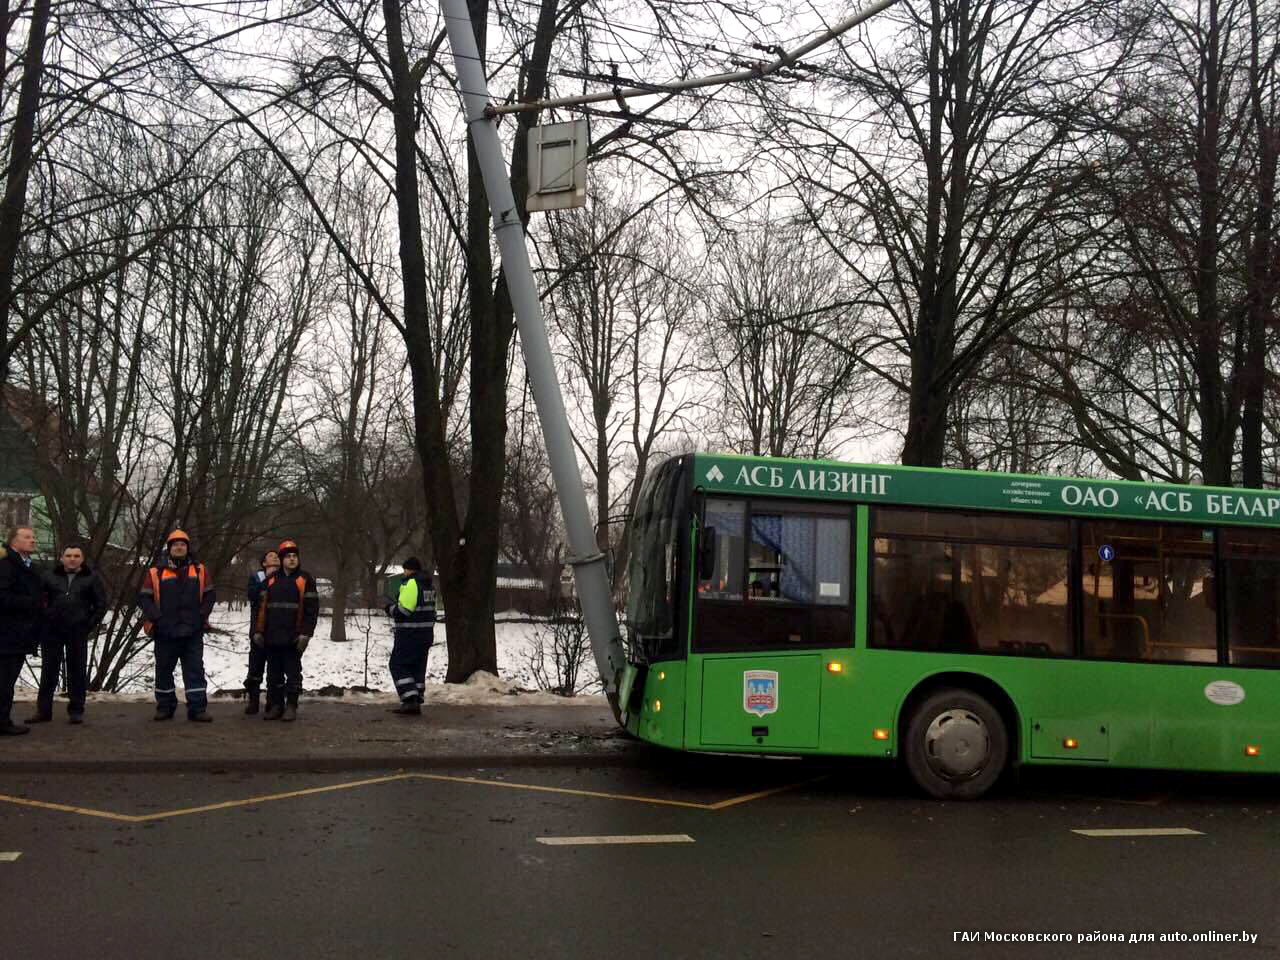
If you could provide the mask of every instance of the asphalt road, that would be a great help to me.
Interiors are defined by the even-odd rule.
[[[0,956],[17,958],[203,956],[295,958],[504,957],[1075,957],[1280,957],[1279,781],[1041,773],[978,804],[943,804],[920,799],[878,763],[822,768],[786,761],[671,758],[642,768],[472,769],[349,774],[93,774],[5,775],[0,799]],[[588,845],[539,842],[569,838],[685,835],[690,841]],[[1161,934],[1194,934],[1256,934],[1256,943],[1160,942]],[[1197,830],[1165,836],[1083,836],[1076,829]],[[992,942],[986,934],[1069,934],[1072,942]],[[1126,943],[1075,941],[1094,933],[1125,934]],[[1155,934],[1155,942],[1126,942],[1131,934]]]

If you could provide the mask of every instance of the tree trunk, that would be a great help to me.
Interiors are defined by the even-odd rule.
[[[596,437],[597,483],[597,516],[596,529],[598,550],[608,555],[610,534],[609,527],[610,483],[610,470],[608,424],[608,400],[600,396],[595,405],[594,416]]]
[[[1247,339],[1246,343],[1242,397],[1242,480],[1244,487],[1264,486],[1263,456],[1266,362],[1266,330],[1273,313],[1277,281],[1280,277],[1280,261],[1275,260],[1274,235],[1277,167],[1280,160],[1280,128],[1269,113],[1275,110],[1274,99],[1270,104],[1264,103],[1265,73],[1260,66],[1259,43],[1266,29],[1260,25],[1256,1],[1249,4],[1251,29],[1250,104],[1257,145],[1256,202],[1252,241],[1248,248],[1245,274]]]
[[[0,313],[3,319],[3,337],[0,341],[0,390],[7,383],[12,346],[9,342],[9,321],[15,263],[20,242],[27,190],[43,68],[43,57],[52,0],[34,0],[16,114],[14,118],[8,175],[4,195],[0,203]]]
[[[441,568],[440,589],[447,614],[446,629],[449,651],[449,680],[458,676],[455,667],[475,662],[467,625],[473,614],[475,600],[468,588],[465,542],[461,542],[458,515],[431,336],[415,144],[415,112],[416,92],[405,50],[399,0],[383,0],[389,63],[392,75],[393,117],[395,132],[395,174],[399,253],[404,304],[405,344],[413,391],[415,441],[423,468],[424,489],[432,536]],[[481,374],[473,368],[473,380]]]
[[[346,616],[350,591],[349,572],[347,564],[341,564],[336,568],[333,580],[332,617],[330,636],[330,640],[334,642],[344,642],[348,640],[346,629]]]
[[[950,400],[950,388],[939,373],[950,364],[954,351],[953,339],[954,321],[942,315],[945,307],[938,304],[939,297],[935,295],[921,311],[916,340],[912,345],[912,366],[908,413],[908,423],[901,460],[904,465],[938,467],[943,465]]]
[[[1218,273],[1220,242],[1218,234],[1222,207],[1219,143],[1221,120],[1219,93],[1221,73],[1217,0],[1210,0],[1207,51],[1201,56],[1205,87],[1201,93],[1198,153],[1195,165],[1198,194],[1198,224],[1194,347],[1201,435],[1200,452],[1202,478],[1205,485],[1230,486],[1235,427],[1225,398],[1221,362],[1221,324]]]
[[[913,374],[909,401],[908,424],[901,459],[902,465],[938,467],[943,464],[949,403],[947,393],[931,383],[932,377],[923,372],[919,375]],[[921,363],[922,371],[930,371],[931,364]]]

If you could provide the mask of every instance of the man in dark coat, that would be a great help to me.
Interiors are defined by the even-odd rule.
[[[253,642],[265,648],[267,659],[268,704],[263,720],[296,721],[299,694],[302,689],[301,657],[308,645],[318,620],[319,606],[318,594],[314,578],[300,567],[300,556],[297,544],[291,540],[284,540],[277,549],[281,562],[281,570],[267,579],[260,593]]]
[[[204,567],[191,556],[189,536],[180,530],[175,530],[168,536],[164,557],[146,572],[137,600],[146,622],[145,626],[155,643],[155,696],[157,705],[155,721],[171,720],[177,708],[174,668],[181,661],[188,715],[190,721],[207,722],[212,720],[207,709],[206,679],[203,662],[203,634],[214,603],[214,586]]]
[[[88,642],[107,612],[106,592],[100,578],[85,564],[83,549],[73,543],[64,549],[60,563],[44,577],[48,611],[48,627],[41,645],[41,670],[36,712],[25,722],[29,724],[51,721],[54,695],[58,685],[60,668],[65,655],[69,700],[68,709],[69,721],[75,725],[83,722],[87,682]]]
[[[30,727],[14,724],[11,717],[14,689],[26,656],[37,652],[45,625],[43,608],[44,594],[41,573],[31,560],[36,547],[34,531],[29,526],[15,528],[9,535],[6,548],[0,549],[0,735],[20,735],[29,732]]]
[[[266,657],[265,646],[251,642],[248,654],[248,670],[245,682],[245,687],[247,703],[244,712],[247,716],[259,713],[261,688],[266,666]],[[278,553],[274,550],[269,550],[262,557],[260,570],[250,575],[247,586],[247,595],[250,614],[250,632],[251,638],[256,629],[253,624],[258,607],[261,593],[267,579],[280,570],[280,561]]]

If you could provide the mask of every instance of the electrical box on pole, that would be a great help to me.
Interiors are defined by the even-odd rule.
[[[531,212],[574,208],[586,205],[586,167],[588,140],[588,124],[586,118],[571,121],[535,126],[529,130],[529,191],[527,209]]]

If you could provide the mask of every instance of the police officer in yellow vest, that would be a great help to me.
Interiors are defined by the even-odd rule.
[[[414,556],[403,562],[404,578],[396,600],[388,604],[387,610],[394,620],[394,642],[390,660],[390,671],[401,704],[390,712],[403,716],[419,716],[424,697],[426,664],[433,637],[433,628],[436,618],[436,600],[431,576],[423,572],[420,561]]]

